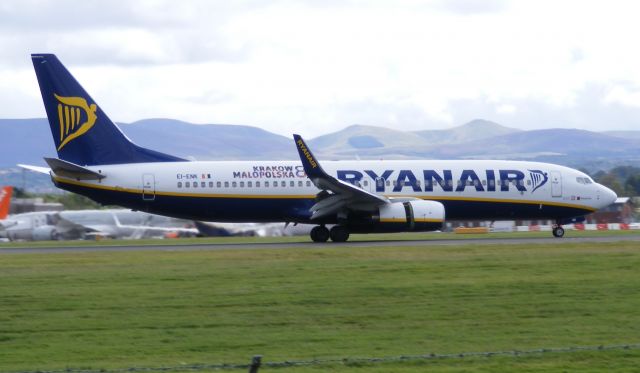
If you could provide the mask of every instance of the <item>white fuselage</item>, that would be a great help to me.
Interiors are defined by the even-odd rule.
[[[344,181],[351,182],[368,191],[391,198],[412,198],[441,201],[446,206],[447,219],[487,218],[536,217],[563,218],[582,215],[608,205],[615,199],[615,193],[599,184],[580,171],[561,166],[540,162],[455,160],[394,160],[390,161],[323,161],[323,168],[330,174]],[[319,191],[307,177],[299,161],[229,161],[199,162],[168,162],[94,166],[86,167],[105,176],[101,181],[80,181],[58,176],[54,179],[60,187],[84,194],[100,201],[167,215],[213,221],[304,221],[309,215],[307,209]]]

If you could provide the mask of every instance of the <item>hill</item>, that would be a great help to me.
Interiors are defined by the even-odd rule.
[[[260,159],[297,159],[298,155],[291,139],[252,126],[215,124],[198,125],[181,121],[168,119],[147,119],[128,124],[119,124],[122,131],[138,145],[184,157],[201,160]]]
[[[441,157],[521,159],[529,159],[548,155],[599,158],[616,158],[640,155],[640,139],[627,139],[610,136],[605,134],[575,129],[546,129],[542,130],[522,131],[500,136],[493,137],[488,140],[480,140],[459,144],[455,146],[441,146],[436,150],[436,154]]]
[[[464,125],[444,130],[431,130],[412,132],[380,127],[361,125],[353,125],[339,131],[308,140],[316,155],[322,159],[408,159],[457,159],[480,158],[520,159],[546,161],[594,170],[610,168],[617,165],[637,163],[640,158],[640,131],[628,131],[596,132],[574,129],[552,129],[523,131],[482,120],[475,120]],[[255,127],[239,125],[209,124],[198,125],[172,119],[147,119],[128,124],[118,124],[125,134],[139,145],[190,159],[207,160],[297,159],[297,154],[291,138],[269,132]],[[2,119],[0,123],[0,137],[3,141],[0,156],[0,168],[14,167],[18,163],[43,165],[42,156],[56,156],[47,122],[43,119]]]
[[[521,130],[503,126],[497,123],[480,119],[476,119],[463,125],[449,129],[443,130],[426,130],[413,132],[431,143],[450,144],[467,142],[489,138],[513,133],[522,132]]]

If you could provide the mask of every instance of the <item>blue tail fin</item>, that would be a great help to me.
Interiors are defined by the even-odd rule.
[[[152,162],[163,162],[186,161],[180,158],[143,148],[131,142],[107,116],[56,57],[52,54],[33,54],[31,55],[45,107],[57,152],[60,159],[80,165],[95,165]]]

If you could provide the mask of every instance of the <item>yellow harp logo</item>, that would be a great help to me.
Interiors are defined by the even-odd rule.
[[[88,106],[87,100],[81,97],[62,97],[55,94],[53,95],[59,102],[57,107],[58,113],[60,133],[60,143],[57,149],[59,151],[68,143],[72,140],[81,136],[91,129],[95,123],[97,118],[96,113],[97,107],[95,103]]]

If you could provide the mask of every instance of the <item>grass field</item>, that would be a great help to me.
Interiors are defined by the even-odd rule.
[[[0,256],[0,371],[49,370],[70,368],[103,369],[173,366],[203,363],[246,363],[255,354],[264,355],[264,361],[329,359],[512,350],[640,343],[640,244],[636,242],[534,245],[480,245],[356,248],[340,247],[178,252],[112,252]],[[637,371],[640,366],[640,349],[546,354],[538,355],[458,358],[385,363],[337,363],[306,367],[260,369],[266,371],[319,372],[390,372],[517,371],[538,372],[577,371]]]

